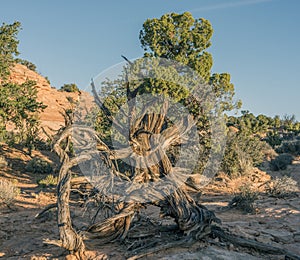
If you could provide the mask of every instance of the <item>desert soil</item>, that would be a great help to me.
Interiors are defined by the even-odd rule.
[[[282,199],[267,196],[264,192],[262,184],[268,181],[273,173],[268,174],[255,168],[252,173],[247,177],[231,180],[224,175],[221,175],[205,188],[199,200],[203,205],[215,211],[217,217],[221,219],[223,228],[228,230],[234,234],[284,248],[300,256],[300,201],[299,196]],[[56,210],[52,209],[39,219],[34,218],[44,207],[56,201],[56,193],[55,188],[42,188],[37,185],[37,180],[44,177],[25,172],[24,168],[30,157],[21,151],[3,146],[2,155],[6,158],[8,165],[1,168],[0,177],[16,182],[21,191],[14,204],[10,208],[2,204],[0,210],[0,256],[4,259],[67,259],[71,259],[63,249],[42,242],[46,239],[58,239],[58,230],[56,220]],[[284,256],[264,255],[254,251],[232,245],[232,244],[209,238],[189,246],[179,246],[152,254],[141,259],[284,259]],[[224,210],[224,208],[232,198],[240,185],[249,182],[260,192],[259,198],[256,202],[256,212],[252,214],[246,214],[236,209]],[[118,242],[103,244],[94,241],[87,244],[92,259],[125,259],[129,257],[128,244]],[[287,174],[299,182],[300,170],[300,163],[297,161],[286,170],[275,175]],[[157,208],[149,207],[146,211],[149,218],[154,222],[160,221]],[[50,152],[43,152],[35,152],[35,155],[56,163],[58,158]],[[83,218],[84,213],[77,210],[73,217],[74,223]]]
[[[246,177],[231,180],[224,175],[220,175],[204,189],[201,196],[197,196],[200,202],[210,209],[214,210],[217,216],[222,222],[222,228],[227,229],[234,234],[284,248],[300,256],[300,195],[284,199],[273,198],[265,194],[263,184],[273,177],[286,175],[290,176],[300,184],[300,160],[296,160],[285,172],[267,172],[255,169]],[[0,177],[14,182],[20,189],[20,193],[11,207],[0,205],[0,259],[72,259],[64,249],[42,243],[46,239],[59,239],[56,220],[56,210],[52,209],[38,219],[34,217],[48,205],[56,201],[56,188],[42,188],[36,182],[45,176],[29,173],[25,171],[26,164],[31,158],[23,152],[3,145],[0,150],[0,155],[5,157],[7,164],[0,167]],[[209,238],[204,241],[200,241],[191,245],[177,246],[145,257],[142,259],[284,259],[284,256],[277,256],[266,254],[262,255],[257,252],[236,246],[216,239]],[[21,83],[27,79],[36,80],[39,100],[44,102],[48,106],[41,116],[42,124],[47,129],[57,129],[64,124],[64,119],[61,113],[65,109],[71,108],[68,96],[76,100],[79,94],[59,92],[48,83],[43,77],[21,65],[16,65],[11,74],[11,81]],[[100,243],[96,240],[86,244],[92,259],[126,259],[132,255],[129,249],[133,245],[117,242],[106,244]],[[225,206],[230,202],[238,188],[245,183],[250,183],[259,193],[259,198],[256,202],[256,212],[252,214],[246,214],[236,209],[224,210]],[[157,207],[148,207],[143,214],[148,214],[148,229],[153,232],[155,228],[152,223],[167,223],[171,220],[160,220]],[[77,207],[73,212],[72,219],[77,227],[82,224],[86,216],[84,210]],[[47,151],[34,152],[33,156],[38,156],[58,165],[58,158],[52,153]],[[171,239],[158,232],[153,235],[153,240],[161,241]],[[81,97],[90,98],[86,93],[82,92]]]

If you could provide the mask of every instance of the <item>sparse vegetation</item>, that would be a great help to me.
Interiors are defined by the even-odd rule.
[[[39,174],[48,174],[52,172],[54,170],[49,162],[38,157],[36,157],[29,161],[25,168],[26,171]]]
[[[45,177],[45,178],[38,181],[38,184],[43,187],[53,187],[57,185],[58,181],[58,177],[53,176],[53,175],[50,174]]]
[[[48,84],[51,85],[50,79],[46,76],[44,77]],[[55,89],[57,88],[53,87],[51,87]]]
[[[17,35],[20,29],[21,24],[18,21],[10,25],[3,24],[0,28],[0,97],[0,141],[10,144],[18,143],[23,145],[28,148],[29,155],[34,147],[34,141],[37,136],[39,121],[38,114],[46,108],[42,103],[37,101],[37,90],[35,87],[35,82],[29,80],[21,84],[14,83],[7,80],[10,73],[10,69],[14,62],[16,61],[14,56],[18,55],[19,53],[17,49],[19,41],[17,39]],[[18,61],[25,64],[33,69],[35,66],[28,61],[20,60],[16,60]],[[7,128],[9,127],[15,130],[8,132]]]
[[[243,184],[239,189],[239,193],[235,195],[235,196],[228,205],[229,208],[236,208],[242,210],[243,212],[250,213],[254,213],[255,211],[254,203],[257,199],[259,194],[252,189],[250,184]]]
[[[255,166],[256,166],[262,162],[264,158],[264,149],[267,145],[257,137],[246,133],[241,131],[241,132],[234,133],[230,132],[228,136],[225,153],[223,158],[222,165],[222,170],[226,173],[232,177],[236,177],[245,174]]]
[[[287,153],[291,154],[295,156],[299,156],[300,154],[300,140],[294,139],[295,140],[288,141],[284,141],[276,150],[277,153]]]
[[[281,154],[280,154],[275,158],[270,161],[270,166],[272,170],[276,171],[283,170],[287,169],[288,165],[289,165],[293,162],[293,158],[294,159],[292,155],[285,153]]]
[[[37,101],[37,91],[34,81],[27,81],[21,84],[9,83],[3,83],[0,87],[0,115],[1,139],[5,142],[11,142],[21,144],[29,148],[29,154],[34,147],[34,141],[37,137],[39,122],[39,113],[46,107],[42,103]],[[8,134],[7,126],[10,125],[15,129]]]
[[[272,148],[278,147],[282,142],[282,138],[280,136],[277,131],[272,131],[268,132],[266,137],[265,139],[267,143],[271,145]]]
[[[80,91],[76,84],[74,83],[70,83],[72,84],[64,84],[60,89],[60,91],[71,92],[80,92]]]
[[[276,178],[270,182],[266,184],[266,193],[270,195],[271,196],[279,198],[284,198],[288,197],[295,196],[297,191],[299,191],[297,184],[297,182],[290,177],[286,176],[281,177],[283,178]]]
[[[17,38],[17,35],[19,31],[21,26],[20,22],[15,21],[17,22],[15,22],[11,24],[7,24],[3,23],[0,27],[0,78],[2,81],[7,79],[10,73],[10,67],[14,64],[15,60],[14,61],[15,57],[19,54],[18,49],[18,44],[19,42]]]
[[[31,62],[27,60],[17,58],[15,61],[20,64],[25,66],[29,69],[35,72],[36,72],[37,67],[36,66],[36,65]]]
[[[20,192],[19,188],[18,188],[10,181],[2,179],[0,179],[0,205],[3,204],[10,206],[14,201],[16,197]]]

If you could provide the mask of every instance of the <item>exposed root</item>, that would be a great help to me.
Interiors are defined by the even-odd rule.
[[[227,241],[237,246],[243,247],[250,248],[254,249],[263,253],[277,255],[285,255],[286,259],[299,260],[300,260],[300,257],[284,249],[267,244],[262,243],[254,240],[236,236],[228,233],[223,230],[219,227],[215,226],[212,226],[211,229],[213,235],[217,237],[218,237],[224,241]]]

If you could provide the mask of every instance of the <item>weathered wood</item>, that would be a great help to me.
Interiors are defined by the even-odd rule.
[[[230,234],[226,232],[219,227],[215,226],[212,226],[211,229],[213,235],[223,240],[231,243],[237,246],[251,248],[260,252],[262,252],[266,254],[281,255],[285,255],[288,259],[296,260],[300,260],[300,257],[282,248],[277,247],[267,244],[259,242],[254,240],[236,236],[237,235]]]
[[[169,101],[162,97],[145,100],[145,104],[137,111],[136,103],[139,87],[131,91],[128,82],[126,88],[126,92],[128,104],[128,124],[129,132],[127,137],[123,125],[115,119],[111,112],[100,99],[97,92],[93,80],[91,84],[96,104],[102,110],[109,121],[121,135],[128,139],[127,147],[123,147],[119,149],[113,149],[99,138],[93,130],[81,125],[71,125],[72,118],[67,118],[66,127],[55,139],[54,150],[59,155],[61,162],[57,192],[58,223],[60,236],[60,240],[56,243],[70,251],[78,253],[84,257],[85,246],[82,239],[100,238],[104,241],[111,241],[117,239],[125,239],[129,230],[133,218],[140,207],[139,196],[146,196],[136,189],[134,185],[159,182],[163,178],[170,175],[174,169],[166,152],[172,145],[181,143],[185,135],[195,125],[192,116],[188,115],[175,124],[168,125],[166,117],[169,107]],[[116,214],[99,223],[95,223],[79,235],[72,227],[69,207],[71,168],[79,163],[91,161],[95,155],[101,156],[109,171],[108,175],[100,178],[103,186],[112,190],[114,183],[112,176],[120,177],[129,184],[124,205]],[[163,214],[174,218],[179,228],[184,234],[198,239],[209,233],[209,227],[212,221],[218,221],[213,213],[197,203],[183,190],[170,180],[167,187],[163,187],[167,193],[156,190],[149,191],[150,203],[154,200],[161,208]],[[129,158],[131,163],[131,173],[128,177],[120,171],[116,160]],[[69,148],[72,141],[80,152],[75,158],[69,158]],[[96,152],[94,142],[96,142]]]

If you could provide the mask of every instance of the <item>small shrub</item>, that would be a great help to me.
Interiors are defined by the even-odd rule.
[[[291,164],[293,160],[293,156],[289,154],[284,153],[279,155],[274,159],[273,158],[270,162],[270,166],[272,170],[276,171],[283,170],[287,169],[287,166]]]
[[[43,187],[49,187],[56,186],[58,182],[58,177],[56,177],[52,175],[47,175],[47,177],[38,181],[38,184]]]
[[[254,203],[258,196],[257,192],[253,191],[250,185],[249,184],[245,184],[239,188],[239,193],[229,202],[228,207],[231,208],[236,208],[242,210],[242,211],[247,213],[251,213],[255,212],[255,210]]]
[[[282,141],[281,135],[276,132],[269,132],[268,131],[267,136],[265,139],[268,144],[271,145],[272,148],[274,148],[280,145],[281,145]]]
[[[64,84],[60,89],[60,91],[71,92],[80,92],[80,91],[76,84],[72,83],[73,84]]]
[[[29,69],[35,72],[36,72],[36,67],[37,69],[36,65],[31,62],[27,60],[17,58],[16,61],[16,62],[25,66]]]
[[[294,140],[290,141],[286,141],[281,144],[276,150],[277,153],[288,153],[293,155],[298,156],[300,155],[300,140]]]
[[[46,76],[44,77],[48,84],[51,85],[50,79]],[[53,87],[51,87],[55,89],[57,88]]]
[[[274,197],[281,198],[295,196],[297,191],[299,191],[297,186],[297,182],[290,177],[286,176],[285,176],[281,178],[277,178],[273,180],[266,185],[266,193]]]
[[[20,192],[20,189],[15,186],[11,181],[3,180],[5,179],[0,179],[0,204],[4,204],[8,206],[10,206],[14,201],[16,197]]]
[[[266,143],[262,141],[257,137],[241,132],[236,133],[231,133],[229,134],[223,159],[221,166],[223,171],[227,174],[232,177],[236,177],[241,175],[245,175],[252,167],[260,164],[263,160]]]
[[[53,169],[50,163],[40,158],[36,157],[29,161],[25,168],[27,172],[28,171],[34,173],[47,174],[51,173],[53,170]]]

